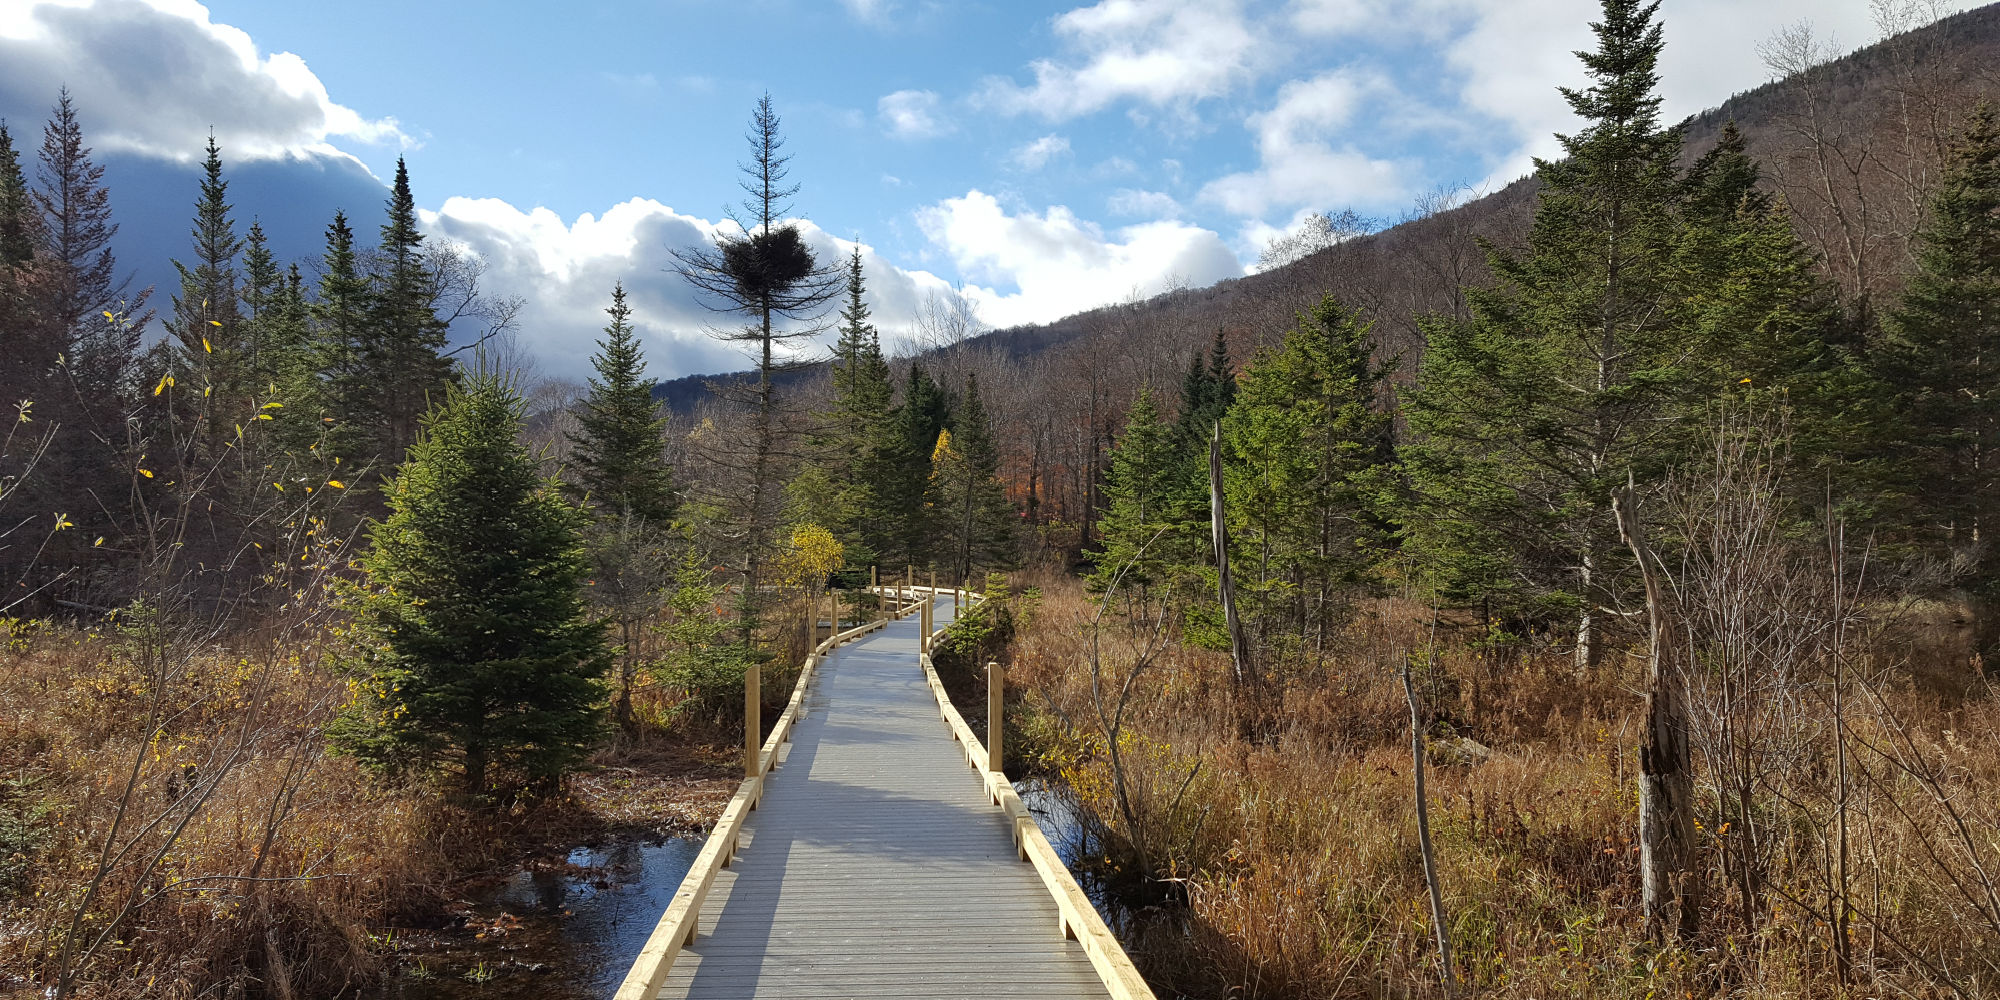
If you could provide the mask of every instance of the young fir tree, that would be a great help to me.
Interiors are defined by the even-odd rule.
[[[145,308],[151,289],[130,295],[128,281],[119,278],[111,242],[119,227],[112,220],[109,190],[102,184],[103,168],[92,159],[66,87],[44,127],[37,176],[31,199],[40,217],[33,229],[39,241],[34,254],[50,278],[40,286],[47,297],[35,306],[77,390],[66,413],[50,414],[77,429],[95,426],[101,437],[120,438],[101,422],[119,412],[117,401],[127,394],[141,335],[153,315]],[[107,311],[120,319],[107,322]]]
[[[1184,511],[1176,503],[1183,472],[1175,427],[1164,422],[1149,386],[1142,386],[1128,412],[1125,429],[1113,446],[1103,496],[1106,502],[1099,522],[1102,550],[1087,581],[1088,588],[1102,593],[1116,582],[1123,592],[1143,603],[1154,585],[1167,576],[1169,535],[1183,526]]]
[[[925,501],[933,475],[933,459],[937,437],[951,422],[949,400],[921,365],[911,365],[899,404],[891,412],[884,441],[871,460],[868,479],[873,490],[879,537],[870,541],[870,547],[893,564],[926,564],[937,545],[937,526]]]
[[[399,462],[414,440],[425,412],[440,399],[453,374],[452,364],[442,355],[449,329],[434,313],[432,291],[435,279],[424,256],[407,169],[400,157],[379,242],[381,272],[377,274],[359,361],[367,376],[365,387],[372,393],[371,427],[377,428],[376,455],[386,462]]]
[[[208,461],[224,457],[225,449],[237,447],[240,432],[234,432],[252,418],[252,396],[259,387],[253,360],[243,342],[236,263],[241,244],[234,232],[218,148],[212,133],[207,144],[203,175],[190,234],[194,265],[172,261],[180,280],[180,293],[172,298],[173,317],[167,325],[176,342],[176,365],[186,382],[183,393],[199,413],[202,430],[198,443]]]
[[[589,380],[590,389],[577,414],[578,430],[570,435],[578,497],[609,521],[629,516],[662,527],[673,517],[675,505],[671,470],[665,461],[663,435],[666,423],[651,392],[656,381],[645,376],[645,362],[639,341],[629,321],[631,312],[621,283],[614,286],[612,305],[605,311],[612,318],[591,360],[597,376]]]
[[[587,566],[579,533],[581,514],[562,499],[559,485],[538,475],[535,460],[519,442],[521,399],[494,375],[481,374],[450,390],[387,489],[388,517],[374,527],[359,564],[366,578],[354,594],[353,611],[366,669],[360,702],[334,729],[336,746],[387,772],[455,772],[467,791],[480,795],[508,777],[546,785],[582,759],[602,731],[602,675],[608,662],[602,627],[587,614],[581,592]]]
[[[976,375],[969,375],[963,400],[953,421],[959,432],[956,436],[942,431],[930,461],[931,471],[926,507],[932,531],[931,554],[943,560],[956,580],[973,580],[977,575],[1014,565],[1016,518],[998,476],[999,458]]]
[[[2000,596],[2000,561],[1992,538],[2000,524],[2000,384],[2000,123],[1988,104],[1971,115],[1932,196],[1919,234],[1917,268],[1900,302],[1886,317],[1887,342],[1881,350],[1893,410],[1902,429],[1896,449],[1896,492],[1903,500],[1903,516],[1923,552],[1953,567],[1983,599]]]
[[[307,421],[324,439],[322,450],[347,465],[365,468],[375,461],[379,429],[371,367],[366,362],[369,336],[369,281],[361,271],[353,233],[343,212],[337,210],[326,231],[317,295],[310,307],[310,353],[317,376],[315,398],[300,400],[292,417]]]
[[[1222,425],[1233,566],[1238,567],[1239,591],[1256,607],[1259,630],[1297,635],[1318,650],[1345,624],[1349,609],[1343,596],[1369,584],[1385,529],[1372,515],[1375,497],[1395,459],[1390,418],[1381,392],[1392,367],[1374,361],[1372,326],[1330,296],[1304,315],[1278,348],[1260,353],[1240,375],[1233,404]]]
[[[1542,188],[1526,252],[1490,252],[1496,285],[1470,291],[1470,322],[1429,321],[1422,381],[1406,412],[1420,442],[1409,453],[1409,473],[1421,502],[1407,516],[1410,538],[1437,566],[1447,600],[1481,605],[1498,600],[1520,615],[1548,618],[1566,612],[1574,624],[1576,667],[1591,670],[1603,652],[1599,607],[1620,605],[1628,582],[1617,572],[1622,552],[1609,500],[1633,472],[1646,479],[1672,456],[1657,435],[1674,408],[1707,388],[1694,338],[1684,329],[1673,249],[1679,232],[1681,130],[1659,127],[1655,71],[1662,44],[1654,6],[1635,0],[1606,0],[1595,51],[1580,53],[1593,85],[1562,93],[1586,127],[1562,139],[1564,159],[1536,162]]]
[[[874,546],[882,541],[881,484],[875,480],[886,464],[877,458],[888,440],[893,388],[866,297],[861,255],[858,246],[851,254],[847,271],[847,301],[842,311],[832,366],[833,407],[821,417],[823,430],[811,450],[811,459],[787,487],[787,522],[795,524],[811,521],[824,525],[839,540],[850,565],[867,566],[877,558]]]
[[[0,120],[0,267],[17,268],[29,262],[34,257],[34,215],[18,153],[4,120]]]

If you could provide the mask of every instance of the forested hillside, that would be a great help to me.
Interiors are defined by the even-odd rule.
[[[2000,6],[1921,25],[1922,4],[1878,4],[1891,37],[1838,60],[1804,27],[1764,46],[1778,80],[1685,124],[1660,117],[1661,5],[1601,0],[1561,156],[1499,192],[1439,191],[1391,226],[1335,212],[1274,243],[1258,275],[984,335],[960,300],[931,312],[916,356],[887,352],[861,250],[830,259],[805,234],[812,184],[770,93],[751,106],[732,220],[671,261],[751,372],[663,387],[650,378],[628,284],[610,283],[586,388],[547,381],[506,336],[519,303],[481,287],[482,261],[426,232],[402,162],[379,215],[327,218],[310,260],[284,261],[230,203],[230,152],[209,135],[173,289],[135,289],[109,248],[118,215],[68,90],[53,85],[40,134],[0,132],[0,692],[0,990],[44,997],[330,996],[433,979],[410,935],[502,956],[519,917],[472,913],[469,886],[535,865],[567,871],[573,847],[706,827],[750,760],[820,635],[884,615],[877,575],[981,590],[935,651],[950,691],[995,690],[1008,771],[1052,807],[1045,821],[1161,997],[1988,997],[2000,992],[2000,560],[1990,536],[2000,517],[2000,58]],[[482,988],[496,974],[483,956],[450,976]]]

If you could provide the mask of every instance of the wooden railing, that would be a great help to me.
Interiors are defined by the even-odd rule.
[[[746,774],[614,997],[618,1000],[652,1000],[681,950],[695,940],[702,905],[718,872],[734,858],[746,820],[762,796],[765,777],[778,763],[780,748],[805,710],[806,692],[819,663],[839,645],[886,626],[889,621],[912,614],[921,616],[923,631],[918,659],[940,708],[942,718],[971,765],[980,774],[990,801],[1008,816],[1019,858],[1031,863],[1058,906],[1059,932],[1078,941],[1114,1000],[1153,1000],[1154,996],[1123,949],[1076,882],[1001,769],[997,738],[991,753],[971,731],[945,691],[929,656],[936,638],[949,628],[932,629],[933,600],[950,593],[960,609],[981,598],[968,590],[910,585],[872,588],[880,596],[892,600],[881,619],[833,635],[815,647],[805,663],[787,706],[754,755],[746,752]],[[996,666],[989,665],[989,734],[1002,733],[1000,676]],[[757,731],[755,687],[746,684],[746,734]]]
[[[615,1000],[652,1000],[682,948],[695,940],[701,908],[717,873],[734,858],[744,824],[762,796],[765,777],[778,763],[781,744],[789,741],[793,727],[805,710],[806,693],[819,663],[839,645],[886,626],[897,613],[840,633],[837,620],[833,624],[835,633],[815,647],[808,656],[788,702],[769,735],[759,745],[755,735],[759,728],[755,682],[746,683],[746,743],[756,749],[754,756],[746,752],[746,776],[730,800],[697,857],[618,990]]]
[[[973,770],[980,774],[989,800],[1008,817],[1019,858],[1032,864],[1057,905],[1061,933],[1079,942],[1113,1000],[1154,1000],[1154,994],[1086,894],[1082,890],[1003,771],[1001,761],[1003,680],[997,664],[988,663],[988,732],[993,748],[982,744],[952,702],[932,662],[929,651],[937,637],[950,629],[950,624],[927,635],[920,661],[944,720]]]

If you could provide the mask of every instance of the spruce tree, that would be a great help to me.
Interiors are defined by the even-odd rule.
[[[875,491],[879,537],[870,540],[869,547],[893,563],[919,564],[927,562],[936,543],[937,524],[925,502],[932,478],[932,464],[938,434],[950,425],[949,400],[921,365],[911,364],[899,404],[892,410],[883,443],[872,457],[868,477]]]
[[[375,767],[392,772],[452,772],[472,794],[482,794],[510,777],[546,785],[582,760],[602,731],[603,673],[608,662],[602,627],[588,616],[581,592],[587,567],[579,531],[581,513],[561,498],[560,485],[538,475],[535,460],[519,442],[522,400],[496,376],[482,373],[451,389],[387,488],[388,517],[374,527],[359,563],[365,578],[352,599],[363,664],[362,698],[334,729],[336,746]]]
[[[235,262],[241,246],[234,232],[217,143],[211,133],[206,150],[203,179],[190,234],[194,265],[173,261],[182,288],[172,299],[173,318],[167,325],[177,344],[177,366],[200,395],[190,397],[201,414],[203,429],[199,440],[209,460],[221,457],[226,447],[235,447],[231,432],[250,419],[251,397],[257,387],[250,356],[241,341],[242,327]]]
[[[665,461],[663,435],[666,423],[652,394],[655,381],[644,375],[645,363],[640,343],[629,321],[631,312],[621,283],[614,286],[612,305],[605,311],[612,318],[591,360],[597,376],[589,380],[590,389],[577,414],[578,430],[570,435],[579,498],[609,521],[631,516],[643,522],[664,527],[675,510],[671,471]]]
[[[1016,518],[998,476],[999,454],[975,374],[968,374],[964,396],[951,421],[959,432],[935,448],[932,459],[929,519],[933,529],[933,555],[946,559],[956,579],[969,580],[988,571],[1009,568],[1014,564]],[[941,466],[940,457],[950,460]]]
[[[1655,71],[1662,43],[1653,3],[1605,0],[1596,51],[1580,53],[1593,85],[1561,93],[1587,126],[1575,135],[1560,136],[1566,157],[1536,164],[1542,186],[1527,250],[1488,254],[1496,285],[1470,291],[1470,322],[1429,321],[1422,383],[1408,405],[1410,425],[1423,436],[1408,465],[1422,504],[1408,514],[1412,538],[1439,570],[1448,600],[1481,603],[1500,598],[1528,617],[1571,616],[1578,670],[1594,668],[1604,648],[1598,607],[1619,605],[1629,584],[1609,500],[1631,473],[1650,479],[1672,457],[1657,436],[1676,406],[1708,389],[1694,338],[1684,329],[1673,249],[1679,230],[1681,129],[1659,127]]]
[[[311,424],[323,431],[326,440],[324,451],[350,465],[364,467],[376,461],[380,430],[372,368],[365,359],[369,346],[369,282],[361,271],[353,233],[343,212],[337,210],[326,231],[316,299],[310,306],[312,367],[318,372],[319,397],[310,401]]]
[[[45,124],[35,187],[30,197],[40,217],[33,229],[39,241],[34,253],[49,279],[39,285],[45,298],[35,307],[48,328],[77,388],[71,412],[55,416],[80,428],[100,423],[118,412],[117,400],[128,392],[141,334],[153,315],[145,308],[151,289],[130,295],[128,281],[119,277],[111,242],[119,228],[112,219],[109,190],[102,184],[103,168],[93,160],[67,89],[62,89],[50,120]],[[116,439],[108,428],[100,426],[97,433]],[[114,322],[104,319],[107,312],[123,319]]]
[[[1983,105],[1971,115],[1929,202],[1918,240],[1917,269],[1898,304],[1886,317],[1887,342],[1880,351],[1893,402],[1890,407],[1903,431],[1895,445],[1895,493],[1903,500],[1901,515],[1921,550],[1960,575],[1984,599],[2000,596],[2000,563],[1992,538],[2000,523],[2000,399],[2000,247],[2000,125],[1992,105]]]
[[[29,262],[34,257],[34,215],[18,153],[4,119],[0,119],[0,267],[17,268]]]
[[[847,301],[842,311],[832,368],[832,409],[822,416],[824,432],[813,448],[813,458],[787,486],[787,518],[792,524],[812,520],[828,528],[843,545],[849,565],[864,566],[873,563],[885,535],[880,526],[887,515],[881,504],[887,486],[879,477],[891,464],[880,459],[883,451],[891,446],[890,418],[893,389],[875,326],[871,323],[859,246],[851,254],[847,271]]]
[[[1387,529],[1373,515],[1375,496],[1395,458],[1390,419],[1382,393],[1391,366],[1374,361],[1373,327],[1330,295],[1302,317],[1278,348],[1260,353],[1240,375],[1233,404],[1223,424],[1232,566],[1239,567],[1240,591],[1258,607],[1258,628],[1296,635],[1320,652],[1348,618],[1346,595],[1369,585]]]
[[[384,461],[398,462],[413,441],[423,417],[452,379],[452,365],[443,355],[449,330],[433,311],[432,290],[435,278],[425,260],[406,163],[400,156],[378,247],[382,264],[376,282],[359,360],[374,396],[372,419],[380,431],[375,450]]]
[[[1091,590],[1105,591],[1123,574],[1119,586],[1143,603],[1149,590],[1164,576],[1170,546],[1168,532],[1181,525],[1182,508],[1175,503],[1183,473],[1175,429],[1164,422],[1149,386],[1142,385],[1128,412],[1125,428],[1113,447],[1103,496],[1106,502],[1099,522],[1102,549],[1095,559],[1096,568],[1086,581]]]

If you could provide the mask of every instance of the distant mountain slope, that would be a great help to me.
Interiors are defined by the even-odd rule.
[[[1686,135],[1690,157],[1711,146],[1725,122],[1735,121],[1766,168],[1767,182],[1786,198],[1805,237],[1820,248],[1846,291],[1880,294],[1897,287],[1905,237],[1916,216],[1908,185],[1920,183],[1939,153],[1936,142],[1977,98],[2000,96],[2000,2],[1949,18],[1736,96],[1691,120]],[[1095,365],[1128,390],[1139,381],[1172,384],[1190,351],[1201,349],[1219,328],[1227,333],[1238,357],[1282,334],[1298,310],[1330,291],[1375,317],[1382,351],[1404,357],[1406,378],[1422,348],[1414,317],[1462,310],[1460,287],[1487,279],[1479,238],[1504,246],[1520,244],[1533,217],[1535,181],[1526,177],[1468,203],[1398,224],[1272,271],[1077,314],[1049,323],[995,330],[955,347],[953,366],[1004,361],[1049,371]],[[708,396],[707,383],[740,381],[744,373],[686,376],[662,384],[657,393],[676,411],[685,412]],[[1842,227],[1867,229],[1864,259],[1848,260]],[[1824,151],[1849,188],[1822,182],[1813,161]],[[1027,391],[1043,407],[1063,404],[1045,385]],[[817,378],[824,365],[785,376],[788,383]]]

